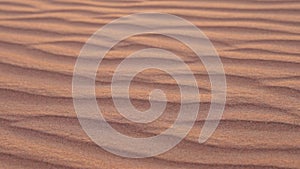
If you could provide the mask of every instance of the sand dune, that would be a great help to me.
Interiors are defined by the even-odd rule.
[[[23,1],[19,0],[0,0],[0,128],[1,132],[0,143],[0,168],[128,168],[214,168],[226,169],[233,168],[276,168],[280,169],[300,168],[300,14],[300,0],[256,0],[202,1],[190,0],[186,1],[172,0],[160,1],[128,0],[124,1],[68,0]],[[144,35],[131,37],[117,44],[105,57],[99,68],[96,81],[96,91],[98,104],[103,105],[102,110],[105,117],[116,130],[134,137],[144,137],[156,135],[168,128],[173,123],[179,109],[179,90],[175,81],[167,73],[151,70],[142,72],[135,77],[130,87],[130,96],[134,105],[142,111],[150,106],[147,98],[150,90],[159,88],[166,92],[169,99],[167,110],[157,121],[144,125],[131,122],[118,114],[112,103],[110,87],[111,78],[114,70],[123,59],[134,51],[151,47],[157,47],[171,51],[185,60],[195,74],[201,95],[201,108],[195,125],[186,138],[174,148],[167,152],[158,156],[142,159],[122,158],[107,152],[90,140],[80,126],[73,107],[72,96],[72,78],[75,62],[83,45],[92,34],[102,26],[119,17],[138,12],[160,12],[173,14],[188,20],[200,28],[213,43],[223,62],[227,80],[227,99],[225,111],[219,126],[211,138],[205,144],[197,144],[198,137],[208,112],[211,96],[208,75],[202,63],[188,47],[179,42],[161,35]],[[186,72],[178,72],[183,78]]]

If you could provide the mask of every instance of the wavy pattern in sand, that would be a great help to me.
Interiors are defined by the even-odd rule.
[[[160,1],[129,0],[123,1],[104,1],[88,0],[84,1],[52,0],[38,1],[0,0],[0,92],[0,168],[135,168],[210,168],[214,169],[245,168],[275,169],[300,168],[300,47],[300,0],[271,0],[187,1],[172,0]],[[113,71],[123,58],[135,51],[151,47],[159,47],[173,52],[183,58],[195,73],[201,95],[201,107],[196,124],[187,137],[173,149],[159,156],[140,160],[128,159],[115,156],[105,151],[92,142],[80,127],[73,108],[71,93],[72,74],[75,62],[81,48],[88,38],[99,28],[114,19],[127,14],[149,11],[175,14],[190,21],[199,27],[213,42],[223,62],[227,77],[228,93],[225,112],[218,128],[211,138],[204,144],[198,144],[197,139],[207,114],[210,103],[210,86],[207,74],[202,64],[186,46],[172,39],[157,35],[134,36],[123,41],[113,48],[105,58],[98,71],[96,92],[99,104],[104,105],[103,111],[106,118],[114,128],[126,134],[137,137],[156,135],[170,126],[176,117],[179,106],[178,101],[178,86],[166,73],[149,71],[138,74],[131,85],[131,96],[133,104],[142,110],[150,106],[147,100],[150,89],[160,88],[173,98],[167,105],[167,110],[158,121],[145,125],[135,124],[121,117],[111,103],[110,84]],[[186,72],[179,72],[180,76],[184,77]]]

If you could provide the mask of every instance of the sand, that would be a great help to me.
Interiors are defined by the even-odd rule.
[[[279,0],[179,1],[144,1],[140,0],[112,1],[104,1],[88,0],[84,1],[52,0],[43,1],[31,0],[0,0],[0,134],[0,168],[6,169],[25,168],[139,168],[143,169],[192,168],[219,169],[240,168],[300,168],[300,47],[300,0]],[[140,111],[149,108],[148,95],[153,88],[163,89],[171,100],[167,107],[167,111],[158,120],[146,125],[133,123],[123,118],[115,110],[110,97],[110,84],[113,71],[123,58],[135,51],[151,47],[158,47],[174,52],[183,58],[195,73],[201,95],[201,108],[196,123],[186,138],[171,150],[158,156],[142,159],[132,159],[120,157],[107,152],[93,142],[85,133],[80,126],[73,107],[72,96],[72,77],[74,65],[82,47],[89,37],[102,26],[119,17],[137,12],[160,12],[174,14],[191,22],[200,28],[211,40],[222,60],[227,78],[227,99],[225,111],[217,129],[210,139],[202,145],[197,142],[200,131],[207,115],[211,97],[208,76],[203,66],[191,50],[178,41],[159,35],[149,35],[135,36],[122,41],[110,51],[99,68],[96,84],[97,100],[107,121],[118,131],[134,137],[144,137],[156,135],[168,128],[176,118],[179,107],[178,100],[179,91],[175,81],[164,72],[149,70],[138,74],[132,83],[130,93],[133,103]]]

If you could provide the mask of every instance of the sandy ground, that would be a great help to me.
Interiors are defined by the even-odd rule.
[[[147,169],[188,168],[222,169],[233,168],[300,168],[300,47],[300,0],[279,0],[179,1],[147,1],[137,0],[119,1],[39,0],[0,0],[0,7],[0,165],[2,169],[30,168],[143,168]],[[112,73],[120,61],[132,52],[149,47],[158,47],[174,52],[183,58],[195,73],[201,95],[201,108],[195,125],[187,137],[173,149],[159,156],[143,159],[131,159],[119,157],[105,151],[92,142],[80,127],[72,102],[72,74],[76,59],[86,40],[100,27],[119,17],[137,12],[162,12],[177,15],[190,21],[197,26],[210,38],[221,58],[226,72],[228,88],[226,108],[219,126],[211,138],[204,144],[198,144],[197,140],[202,126],[207,114],[210,101],[210,87],[207,74],[202,64],[185,45],[166,37],[158,35],[134,36],[123,41],[113,48],[100,65],[96,85],[97,99],[101,105],[106,119],[120,132],[133,136],[140,137],[158,134],[170,126],[176,117],[179,106],[176,100],[180,94],[174,80],[165,73],[151,70],[140,73],[134,80],[130,89],[133,104],[140,110],[149,108],[148,92],[155,88],[160,88],[166,92],[167,96],[174,99],[167,107],[167,110],[160,119],[147,125],[135,124],[121,117],[113,107],[109,87]]]

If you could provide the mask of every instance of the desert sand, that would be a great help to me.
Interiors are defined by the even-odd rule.
[[[300,0],[259,0],[199,1],[193,0],[151,1],[135,0],[117,1],[41,0],[0,0],[0,134],[0,169],[65,168],[109,168],[125,169],[138,168],[145,169],[190,168],[220,169],[239,168],[275,169],[300,168],[300,23]],[[153,88],[161,88],[171,100],[165,113],[157,120],[146,125],[133,123],[123,118],[114,108],[110,95],[110,84],[113,71],[126,56],[135,51],[151,47],[157,47],[171,51],[184,59],[195,73],[201,95],[201,107],[196,123],[186,138],[170,151],[154,157],[142,159],[132,159],[116,156],[104,150],[93,142],[81,128],[75,113],[72,100],[72,77],[74,65],[82,47],[89,37],[102,26],[122,16],[138,12],[158,12],[174,14],[191,22],[201,29],[213,43],[223,62],[227,80],[227,99],[225,111],[217,129],[210,139],[202,145],[197,142],[200,131],[207,115],[211,96],[207,72],[199,60],[188,47],[179,42],[161,35],[143,35],[130,37],[116,45],[107,55],[99,68],[96,83],[97,100],[107,121],[118,131],[133,137],[145,137],[159,134],[170,126],[176,117],[180,106],[177,101],[180,93],[175,81],[164,72],[149,70],[142,72],[136,76],[130,87],[130,96],[134,105],[140,110],[149,109],[148,94]]]

